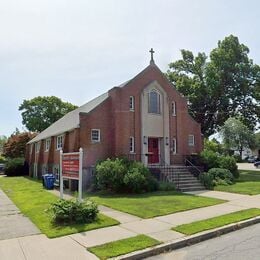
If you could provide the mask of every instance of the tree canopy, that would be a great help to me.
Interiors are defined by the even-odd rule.
[[[53,96],[47,97],[49,96],[39,96],[29,100],[24,100],[22,104],[20,105],[19,110],[22,111],[22,122],[26,127],[29,131],[38,132],[42,131],[69,112],[77,108],[77,106],[67,102],[63,102],[60,98]]]
[[[189,110],[194,119],[201,124],[202,132],[205,136],[209,136],[219,130],[226,120],[230,117],[236,116],[252,130],[259,121],[260,110],[259,106],[260,96],[260,66],[256,65],[248,56],[249,52],[249,48],[243,44],[240,43],[237,37],[231,35],[218,42],[218,46],[210,52],[209,58],[205,53],[198,53],[196,57],[190,50],[181,50],[182,59],[176,61],[169,64],[169,69],[166,75],[176,88],[187,97],[188,101]]]
[[[245,125],[239,120],[235,118],[229,118],[224,124],[221,129],[220,133],[223,139],[223,142],[226,148],[236,150],[240,152],[240,156],[242,156],[242,151],[246,148],[250,148],[255,146],[255,137],[253,131],[252,131]]]
[[[20,132],[16,132],[9,137],[4,145],[3,153],[5,157],[12,158],[21,157],[25,157],[26,145],[30,140],[36,136],[37,135],[29,132],[25,132],[21,133]]]
[[[6,143],[7,139],[7,137],[3,135],[4,136],[0,136],[0,157],[3,152],[3,148],[5,143]]]

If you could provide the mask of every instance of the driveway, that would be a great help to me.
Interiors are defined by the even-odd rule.
[[[9,198],[8,198],[4,192],[0,189],[0,240],[6,239],[13,238],[21,237],[30,235],[39,234],[40,232],[36,226],[26,217],[25,217]]]
[[[241,170],[251,170],[260,171],[260,168],[256,168],[253,163],[237,163],[238,169]]]

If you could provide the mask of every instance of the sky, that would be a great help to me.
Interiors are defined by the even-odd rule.
[[[256,64],[260,64],[260,1],[254,0],[143,0],[48,0],[0,0],[0,135],[9,135],[14,132],[16,127],[21,130],[26,129],[22,124],[21,111],[17,110],[24,99],[29,99],[39,96],[49,96],[53,95],[79,106],[136,75],[149,64],[150,56],[149,50],[152,46],[155,51],[154,58],[156,63],[162,71],[166,73],[169,63],[180,58],[180,49],[188,49],[195,53],[202,52],[208,53],[217,46],[218,41],[231,34],[239,37],[240,42],[248,46],[250,50],[250,56]]]

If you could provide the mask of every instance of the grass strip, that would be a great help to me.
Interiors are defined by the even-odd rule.
[[[241,221],[255,217],[260,215],[260,209],[254,208],[250,208],[252,209],[248,209],[235,212],[203,220],[177,226],[171,229],[173,230],[187,235],[191,235],[200,232],[220,227]]]
[[[114,257],[132,252],[143,249],[160,244],[160,242],[156,240],[145,235],[139,235],[137,236],[120,240],[108,243],[101,245],[88,248],[88,252],[89,251],[93,253],[101,259],[105,259],[109,258]]]
[[[193,209],[197,208],[210,206],[222,203],[227,201],[218,199],[192,195],[185,194],[180,192],[172,191],[159,191],[155,192],[140,194],[114,194],[101,192],[97,193],[90,193],[84,194],[90,198],[97,203],[105,206],[137,216],[143,218],[150,218],[169,214]]]
[[[260,171],[246,170],[239,170],[240,174],[239,178],[235,181],[237,182],[232,185],[220,185],[215,187],[214,189],[220,191],[236,193],[243,194],[251,195],[255,195],[260,194]]]
[[[100,228],[114,225],[119,224],[119,222],[111,218],[101,214],[98,214],[98,218],[94,222],[87,224],[83,224],[59,225],[55,225],[52,221],[50,213],[46,211],[52,203],[58,200],[57,196],[54,195],[43,189],[41,182],[25,177],[2,177],[0,180],[0,187],[7,195],[16,205],[24,215],[28,217],[40,230],[50,238],[52,238],[66,235]]]

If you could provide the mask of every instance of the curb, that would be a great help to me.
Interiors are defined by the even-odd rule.
[[[209,239],[217,237],[221,235],[235,231],[255,224],[260,223],[260,216],[253,218],[232,224],[227,225],[223,227],[217,228],[213,230],[200,232],[201,233],[187,237],[181,238],[177,240],[159,245],[152,248],[148,248],[120,256],[112,259],[131,260],[137,260],[142,259],[163,253],[195,244]]]

